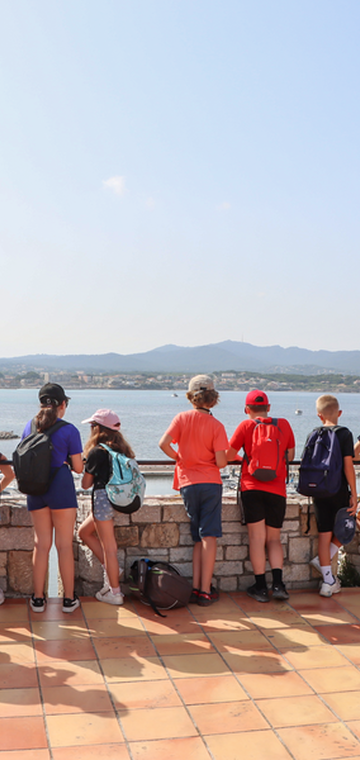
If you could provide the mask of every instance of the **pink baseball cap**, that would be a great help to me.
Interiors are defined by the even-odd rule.
[[[82,424],[89,423],[96,423],[102,426],[115,431],[119,431],[121,423],[118,415],[109,409],[99,409],[89,418],[82,421]]]
[[[254,406],[260,406],[264,405],[269,406],[269,401],[267,395],[263,392],[256,389],[249,392],[246,397],[245,405]]]

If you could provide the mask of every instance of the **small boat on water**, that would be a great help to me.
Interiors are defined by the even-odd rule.
[[[295,414],[298,415],[302,415],[303,413],[303,411],[302,410],[298,408],[298,409],[295,410]]]
[[[178,394],[176,393],[172,393],[172,397],[178,397]]]

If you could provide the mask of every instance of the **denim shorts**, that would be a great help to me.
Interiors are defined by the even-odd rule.
[[[36,511],[46,507],[55,510],[59,510],[69,508],[77,508],[77,503],[76,494],[73,477],[68,465],[63,464],[57,471],[53,479],[47,492],[40,496],[27,495],[27,506],[29,511]]]
[[[101,521],[107,521],[113,519],[114,515],[114,511],[112,506],[107,496],[105,489],[96,489],[93,493],[93,515],[96,520]]]
[[[190,525],[192,538],[195,542],[199,542],[202,538],[209,537],[222,537],[221,521],[222,499],[222,485],[215,483],[201,483],[182,487],[180,491],[186,511],[191,521]]]

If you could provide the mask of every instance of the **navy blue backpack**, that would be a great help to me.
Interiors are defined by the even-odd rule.
[[[328,427],[324,426],[316,429],[311,433],[306,443],[301,459],[299,471],[299,480],[297,491],[304,496],[312,496],[316,498],[324,498],[335,495],[341,489],[343,465],[343,459],[339,441],[335,432],[341,426]]]

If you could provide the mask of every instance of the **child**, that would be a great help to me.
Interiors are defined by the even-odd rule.
[[[353,462],[354,450],[352,433],[345,427],[340,427],[334,431],[339,441],[343,462],[342,481],[340,489],[335,495],[322,498],[313,498],[315,515],[319,534],[318,549],[318,556],[314,557],[310,564],[322,574],[323,581],[319,592],[321,596],[330,597],[341,590],[340,580],[332,574],[331,561],[338,551],[340,544],[333,531],[336,515],[339,509],[347,506],[349,514],[354,515],[357,507],[356,478]],[[321,395],[316,402],[316,409],[323,426],[331,428],[337,425],[342,412],[339,408],[338,400],[333,395]]]
[[[95,594],[97,600],[114,605],[120,605],[124,602],[120,587],[119,578],[120,572],[117,557],[117,543],[115,535],[113,521],[114,511],[105,491],[105,486],[109,480],[111,474],[110,463],[110,454],[101,446],[102,442],[115,451],[125,454],[128,458],[135,458],[134,453],[129,445],[120,432],[120,419],[114,412],[108,409],[99,409],[89,418],[82,423],[90,423],[91,427],[90,437],[84,448],[84,453],[86,457],[85,472],[82,481],[82,488],[87,489],[93,486],[92,500],[93,508],[93,513],[83,522],[78,531],[79,537],[92,551],[103,566],[105,573],[105,583],[102,589]]]
[[[219,470],[227,465],[225,450],[229,444],[224,426],[212,416],[210,409],[218,403],[219,395],[210,376],[200,375],[191,378],[186,396],[194,409],[177,414],[158,444],[165,454],[176,461],[173,488],[180,491],[188,515],[191,521],[191,534],[195,543],[193,551],[193,589],[190,601],[206,607],[219,598],[218,593],[211,584],[216,556],[216,538],[222,536],[221,523],[222,491],[222,483]],[[174,443],[179,445],[177,451],[172,447]]]
[[[46,600],[44,590],[48,566],[48,559],[53,540],[53,531],[55,531],[55,543],[58,554],[59,568],[64,590],[62,612],[71,613],[79,607],[80,603],[74,591],[74,571],[73,538],[76,515],[77,502],[72,470],[79,474],[83,471],[82,446],[79,432],[75,426],[69,423],[50,434],[53,447],[51,454],[51,465],[53,476],[49,489],[45,494],[40,496],[27,495],[27,507],[31,513],[34,529],[33,574],[34,592],[30,600],[30,606],[33,612],[40,613],[46,609]],[[35,418],[37,432],[42,433],[54,425],[58,420],[63,418],[70,400],[66,395],[63,388],[56,383],[47,383],[39,390],[40,410]],[[26,437],[31,433],[32,421],[30,420],[25,427],[22,438]],[[68,463],[70,458],[71,469]]]
[[[253,442],[253,432],[258,418],[272,424],[268,414],[270,407],[267,395],[259,390],[253,390],[247,394],[245,402],[245,411],[249,419],[241,422],[230,440],[230,447],[227,453],[228,461],[233,461],[238,451],[243,447],[245,454],[243,461],[241,477],[241,495],[249,537],[249,546],[250,556],[255,576],[255,584],[247,588],[247,594],[259,602],[269,602],[269,596],[265,578],[266,555],[265,548],[267,547],[269,561],[272,571],[272,596],[277,599],[288,599],[289,595],[282,580],[283,552],[280,540],[280,531],[284,518],[286,506],[286,455],[288,461],[293,461],[295,450],[295,442],[293,432],[286,419],[277,420],[277,434],[279,438],[279,466],[273,480],[261,481],[249,473],[249,468]]]

